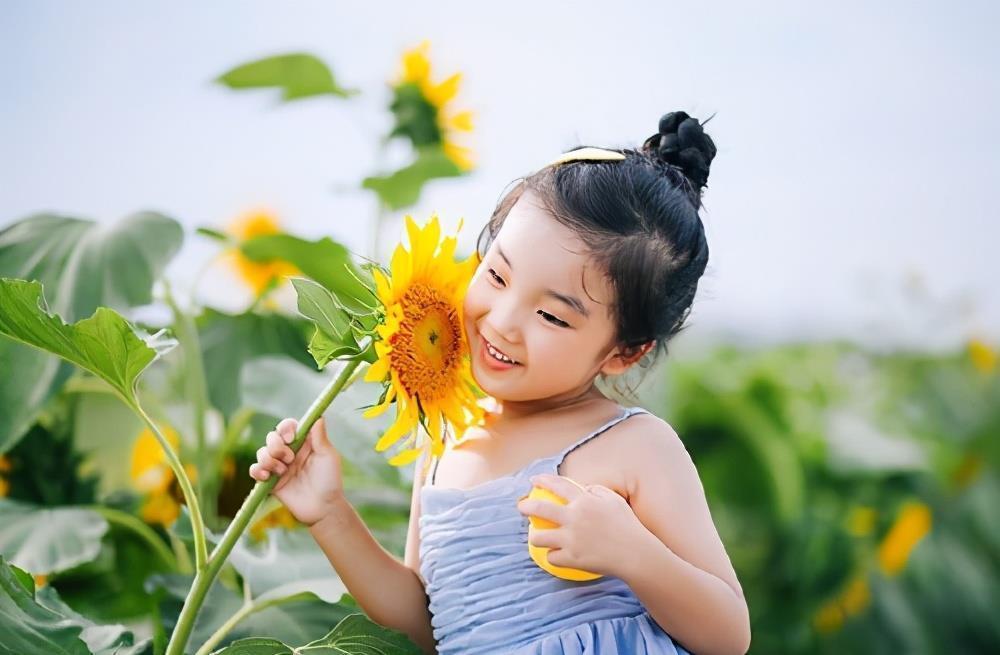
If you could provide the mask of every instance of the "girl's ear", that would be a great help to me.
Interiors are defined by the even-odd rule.
[[[629,368],[643,357],[655,344],[655,339],[641,345],[642,346],[627,348],[617,348],[613,354],[605,362],[599,371],[607,375],[619,375],[625,373]]]

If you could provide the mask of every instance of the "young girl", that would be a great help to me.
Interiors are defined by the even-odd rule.
[[[698,210],[716,148],[697,120],[677,111],[662,117],[658,131],[638,150],[581,149],[569,152],[523,179],[502,199],[479,238],[481,261],[465,298],[464,313],[474,378],[492,400],[485,425],[468,430],[458,445],[449,442],[427,477],[422,459],[416,469],[405,558],[401,563],[377,543],[343,495],[338,455],[319,420],[296,456],[289,447],[297,422],[285,418],[268,437],[249,473],[256,480],[282,475],[273,492],[311,531],[360,607],[376,622],[403,631],[429,653],[603,654],[744,654],[750,643],[749,613],[739,583],[713,523],[698,474],[682,442],[668,424],[641,408],[625,408],[598,390],[596,378],[621,375],[641,360],[651,360],[682,327],[707,263],[708,249]],[[549,565],[582,569],[602,576],[582,582],[556,576],[537,565],[528,552],[529,515],[554,522],[557,528],[532,530],[532,545],[547,548]],[[527,496],[535,485],[566,499],[566,505]]]

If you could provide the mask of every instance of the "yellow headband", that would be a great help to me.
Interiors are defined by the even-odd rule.
[[[553,166],[569,162],[583,160],[622,160],[626,158],[624,154],[617,152],[600,148],[588,147],[584,147],[563,154],[547,164],[547,166]]]

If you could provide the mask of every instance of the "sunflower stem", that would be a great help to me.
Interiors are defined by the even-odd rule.
[[[238,511],[208,559],[206,566],[197,568],[193,582],[181,611],[166,651],[166,655],[183,655],[200,608],[212,584],[232,550],[246,529],[258,508],[267,498],[281,476],[272,475],[265,481],[258,481]],[[297,453],[313,425],[345,386],[361,363],[360,358],[346,362],[344,367],[313,402],[299,422],[294,440],[288,446]],[[368,344],[361,344],[363,352]]]
[[[129,402],[130,406],[143,420],[151,430],[163,449],[169,465],[176,477],[189,509],[194,541],[196,571],[200,571],[205,567],[207,559],[207,550],[204,525],[199,501],[189,478],[176,452],[157,426],[137,402]]]

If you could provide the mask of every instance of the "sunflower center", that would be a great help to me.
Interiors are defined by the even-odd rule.
[[[397,371],[402,385],[411,396],[416,395],[426,402],[441,398],[447,394],[453,383],[453,374],[457,369],[460,361],[461,327],[456,309],[435,290],[423,284],[414,284],[405,293],[400,303],[403,313],[399,330],[392,336],[391,366]]]

